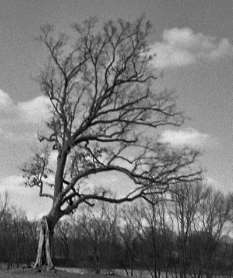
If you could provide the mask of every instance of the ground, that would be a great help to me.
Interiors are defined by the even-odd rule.
[[[65,271],[45,272],[36,272],[33,270],[23,270],[19,269],[21,270],[2,271],[0,271],[0,278],[105,278],[109,277],[116,278],[116,276],[99,275],[91,274],[85,274],[83,275],[65,272]],[[117,276],[118,278],[120,277],[118,276]]]

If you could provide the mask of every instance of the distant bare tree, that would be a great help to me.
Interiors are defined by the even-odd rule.
[[[97,208],[96,206],[94,211],[91,207],[87,207],[83,210],[81,219],[79,217],[79,225],[82,229],[83,233],[83,238],[90,243],[90,256],[93,263],[93,268],[98,275],[103,267],[104,250],[105,251],[106,242],[110,243],[110,239],[112,235],[115,219],[111,219],[111,218],[108,212],[108,209],[104,203],[98,203]]]
[[[70,246],[69,241],[71,237],[72,227],[72,223],[69,222],[71,221],[66,220],[64,221],[59,222],[57,226],[56,227],[56,234],[60,243],[60,244],[62,247],[63,254],[66,261],[67,262],[69,262],[70,256]]]
[[[125,242],[126,248],[131,242],[131,249],[128,248],[134,261],[141,264],[150,274],[152,278],[157,278],[161,277],[162,270],[168,272],[166,263],[168,260],[167,255],[169,251],[169,243],[168,236],[170,237],[168,226],[166,204],[168,201],[166,196],[156,194],[156,195],[151,194],[147,199],[146,203],[143,199],[141,202],[137,202],[133,205],[127,206],[123,209],[122,217],[125,229],[123,230],[122,237],[125,238],[129,234]],[[140,252],[132,245],[137,241],[138,241],[140,248]]]
[[[121,209],[120,212],[122,228],[120,230],[120,235],[122,239],[124,252],[123,256],[123,260],[122,267],[124,268],[127,275],[133,277],[134,275],[134,271],[136,267],[136,261],[138,261],[139,252],[136,248],[136,243],[139,237],[139,233],[142,227],[138,225],[137,220],[138,213],[141,210],[137,208],[137,204],[133,204],[132,206],[128,205],[124,205]]]
[[[165,201],[166,203],[166,196],[152,195],[150,197],[150,202],[149,202],[141,207],[141,213],[138,214],[138,223],[140,223],[140,217],[141,219],[141,228],[144,234],[144,238],[146,239],[149,244],[148,249],[150,252],[150,263],[153,267],[149,267],[150,273],[152,278],[157,278],[161,277],[161,271],[165,269],[164,265],[166,260],[164,256],[165,252],[167,251],[165,246],[163,246],[165,240],[165,236],[167,232],[167,226],[165,220],[165,214],[167,213],[166,208]]]
[[[200,272],[206,275],[207,278],[212,278],[215,268],[218,246],[220,242],[220,239],[225,232],[226,234],[227,225],[229,225],[232,218],[232,196],[229,194],[225,196],[221,191],[217,191],[210,187],[206,187],[205,190],[205,194],[200,205],[199,212],[199,217],[197,222],[196,229],[200,236],[200,240],[199,265]]]
[[[6,193],[1,195],[0,196],[0,253],[0,259],[2,263],[6,263],[8,268],[24,263],[25,265],[29,265],[35,255],[36,239],[36,226],[34,222],[29,222],[26,216],[25,212],[20,209],[13,206],[9,203],[8,194]]]
[[[203,186],[201,182],[194,181],[196,182],[191,182],[179,183],[174,186],[171,191],[172,193],[172,200],[170,213],[172,213],[174,218],[176,222],[178,233],[178,246],[180,266],[180,278],[186,278],[188,273],[187,272],[187,267],[189,258],[188,247],[189,239],[190,235],[194,230],[194,226],[196,222],[196,218],[197,218],[201,203],[205,195],[205,191]]]
[[[177,111],[173,95],[165,90],[161,92],[156,92],[155,87],[156,74],[150,63],[151,58],[148,54],[148,43],[151,27],[150,23],[142,18],[132,23],[122,20],[106,22],[101,30],[94,19],[87,20],[82,24],[73,24],[74,38],[73,42],[65,35],[55,36],[53,27],[48,25],[41,28],[41,34],[39,39],[47,49],[49,57],[49,62],[38,78],[42,92],[48,97],[50,104],[51,116],[47,123],[47,128],[43,134],[39,136],[40,141],[47,144],[45,153],[36,153],[32,160],[23,167],[26,184],[31,187],[38,187],[40,196],[50,198],[52,202],[51,211],[40,221],[40,237],[35,267],[40,267],[43,263],[47,264],[48,268],[53,268],[51,249],[51,243],[54,227],[62,216],[70,214],[82,204],[93,206],[96,199],[113,203],[120,203],[134,200],[140,197],[146,198],[149,189],[153,188],[153,192],[164,192],[168,186],[178,180],[186,180],[193,179],[197,173],[187,173],[184,169],[195,161],[197,153],[187,149],[176,151],[172,150],[158,141],[157,131],[160,127],[173,126],[180,126],[183,122],[183,115]],[[128,177],[135,184],[135,188],[120,198],[115,198],[109,195],[104,183],[100,188],[91,189],[87,187],[88,180],[91,176],[111,172],[117,172]],[[49,168],[49,155],[52,150],[58,152],[55,171]],[[44,252],[46,258],[45,263],[42,259]],[[54,174],[54,180],[48,179]],[[46,191],[48,185],[50,190]]]

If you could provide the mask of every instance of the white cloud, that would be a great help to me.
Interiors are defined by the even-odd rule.
[[[0,107],[1,111],[3,109],[7,109],[14,104],[13,103],[13,102],[9,95],[0,89]]]
[[[23,186],[24,181],[22,176],[15,175],[11,175],[13,176],[8,176],[0,179],[0,192],[11,191],[13,190],[14,191],[17,189],[21,189],[19,188]]]
[[[218,40],[214,37],[202,34],[203,33],[194,33],[193,29],[187,28],[173,28],[168,30],[164,30],[161,42],[156,42],[151,46],[150,55],[156,55],[152,61],[153,66],[160,68],[183,66],[195,63],[201,60],[212,60],[229,55],[233,55],[233,47],[230,43],[228,39],[224,38]]]
[[[29,122],[36,123],[36,124],[49,118],[49,105],[50,103],[48,98],[44,96],[39,96],[35,98],[28,101],[23,102],[19,102],[17,105],[17,107],[19,110],[20,115],[23,120]]]
[[[9,130],[4,129],[0,127],[0,142],[9,143],[9,142],[14,143],[20,143],[24,142],[24,143],[28,142],[29,143],[38,137],[35,136],[37,136],[36,133],[32,132],[25,131],[21,131],[21,133],[16,132]]]
[[[201,148],[205,146],[210,143],[212,144],[213,139],[207,134],[203,133],[200,132],[192,128],[186,128],[188,129],[178,130],[167,130],[163,131],[160,138],[160,142],[169,144],[173,147],[178,148],[187,146],[195,148]]]
[[[47,119],[48,119],[49,115],[50,115],[49,106],[50,103],[48,98],[44,96],[39,96],[29,100],[21,102],[15,103],[14,102],[10,96],[5,92],[0,89],[0,109],[1,121],[5,120],[5,123],[10,117],[10,120],[14,119],[16,121],[20,121],[22,122],[36,124]]]
[[[220,184],[219,183],[217,180],[209,176],[206,176],[205,179],[206,184],[213,187],[219,187]]]
[[[231,187],[227,186],[228,185],[224,183],[221,178],[221,176],[220,174],[217,178],[217,176],[214,177],[209,175],[210,173],[207,172],[205,176],[204,174],[204,181],[206,185],[211,187],[216,190],[219,190],[224,193],[231,193]]]
[[[14,175],[10,176],[4,177],[0,179],[0,194],[8,193],[9,199],[9,205],[12,205],[22,209],[25,211],[27,216],[31,219],[39,218],[42,215],[46,215],[51,207],[51,201],[47,198],[43,198],[39,197],[37,188],[26,188],[24,184],[24,180],[22,176],[18,175]]]
[[[131,180],[126,176],[123,174],[116,171],[112,172],[106,173],[100,173],[96,175],[91,175],[88,179],[87,181],[86,179],[81,187],[81,192],[87,194],[91,194],[97,190],[99,190],[103,189],[110,192],[117,198],[122,198],[124,197],[136,189],[136,187],[132,180]]]
[[[20,142],[26,142],[32,141],[36,138],[36,134],[39,128],[43,128],[44,122],[49,118],[50,114],[49,105],[49,101],[47,97],[43,96],[39,96],[29,100],[21,102],[14,102],[12,98],[5,92],[0,89],[0,141],[6,141],[15,143]]]

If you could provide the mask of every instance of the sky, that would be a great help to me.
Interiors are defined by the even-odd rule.
[[[36,135],[47,115],[46,105],[47,101],[41,93],[35,78],[46,59],[46,52],[35,39],[39,33],[40,26],[47,23],[54,24],[59,31],[67,31],[72,23],[81,21],[90,16],[97,16],[100,21],[121,18],[129,20],[134,20],[143,14],[151,21],[153,28],[151,39],[151,53],[157,56],[152,62],[161,74],[158,84],[158,88],[163,87],[176,92],[178,98],[177,102],[180,109],[185,111],[188,118],[184,126],[175,131],[168,128],[162,133],[162,140],[178,148],[186,145],[201,149],[203,153],[200,162],[205,170],[205,175],[208,183],[225,192],[233,191],[233,180],[232,123],[233,115],[232,88],[233,54],[232,40],[233,36],[232,19],[232,0],[111,0],[0,0],[0,7],[0,154],[0,192],[8,191],[11,202],[25,210],[27,215],[31,218],[37,217],[47,212],[51,204],[47,201],[39,198],[35,190],[24,187],[21,175],[20,168],[36,148]]]

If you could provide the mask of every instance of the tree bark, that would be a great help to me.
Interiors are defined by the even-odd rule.
[[[37,253],[36,262],[35,260],[34,268],[39,269],[41,269],[43,265],[44,266],[49,270],[53,269],[54,265],[52,259],[52,244],[53,238],[54,224],[52,225],[49,220],[48,222],[48,216],[43,216],[39,224],[39,239]]]

